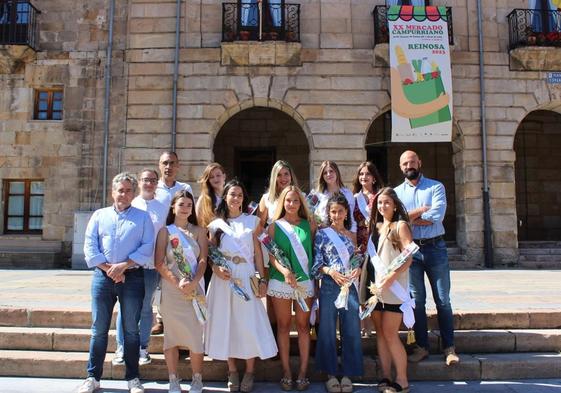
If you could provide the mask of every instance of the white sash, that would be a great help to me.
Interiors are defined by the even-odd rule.
[[[359,193],[355,194],[356,199],[359,209],[361,213],[365,219],[367,225],[369,224],[371,213],[371,209],[368,205],[366,201],[366,196],[361,192],[357,192]]]
[[[291,224],[284,219],[280,219],[275,222],[278,226],[288,238],[293,249],[295,253],[299,263],[307,278],[309,278],[309,265],[308,256],[301,242]]]
[[[248,263],[253,260],[252,254],[246,244],[239,240],[239,235],[222,219],[219,218],[212,221],[209,227],[215,227],[221,229],[225,234],[238,240],[234,242],[234,244],[240,253],[243,258],[245,258]]]
[[[191,245],[187,239],[185,234],[176,227],[178,226],[172,224],[167,226],[168,232],[172,235],[177,236],[180,241],[182,248],[183,254],[193,273],[193,278],[197,271],[198,263],[197,258]],[[204,295],[204,276],[199,281],[199,285],[203,292]]]
[[[323,229],[323,230],[329,238],[335,247],[344,267],[347,271],[350,270],[350,255],[346,246],[344,242],[338,235],[336,231],[330,227],[328,227]]]
[[[415,319],[413,309],[415,306],[414,298],[413,300],[408,292],[396,279],[392,284],[389,289],[402,302],[400,309],[403,313],[403,319],[404,325],[408,328],[412,328],[415,322]],[[386,272],[387,268],[383,265],[370,236],[367,247],[370,260],[377,272]]]

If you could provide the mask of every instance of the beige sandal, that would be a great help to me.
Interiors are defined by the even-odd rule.
[[[341,386],[339,382],[335,376],[332,376],[326,381],[325,386],[328,393],[341,393]]]
[[[240,389],[239,373],[236,371],[234,372],[229,372],[228,375],[228,379],[227,386],[230,392],[238,392]]]
[[[352,381],[347,376],[343,376],[340,383],[342,393],[352,393],[353,389]]]
[[[245,373],[241,382],[240,389],[241,392],[248,393],[252,391],[253,390],[254,380],[254,373]]]

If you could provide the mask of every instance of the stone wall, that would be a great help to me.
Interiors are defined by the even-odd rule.
[[[279,111],[296,123],[309,149],[309,161],[295,163],[298,167],[309,165],[309,179],[315,179],[320,163],[327,158],[339,162],[345,182],[349,183],[359,163],[367,158],[367,144],[377,121],[390,107],[388,67],[379,59],[383,46],[373,50],[373,6],[385,4],[383,0],[292,0],[301,4],[301,44],[237,43],[221,45],[221,1],[186,0],[182,3],[177,114],[177,150],[183,164],[179,178],[194,183],[207,163],[219,155],[222,131],[231,126],[229,120],[245,109],[261,107]],[[0,167],[0,177],[30,175],[48,178],[45,200],[45,238],[68,240],[72,227],[71,211],[101,206],[104,74],[108,0],[45,0],[40,3],[40,50],[23,68],[0,76],[0,125],[4,165]],[[172,98],[175,13],[175,0],[118,0],[117,4],[113,58],[109,162],[109,178],[121,169],[135,170],[147,165],[155,166],[161,150],[171,147]],[[514,140],[519,125],[528,113],[538,109],[561,111],[561,90],[559,85],[547,85],[543,71],[511,71],[506,16],[514,8],[527,8],[526,0],[483,2],[486,119],[494,251],[498,264],[516,262],[518,253]],[[432,148],[420,147],[427,172],[435,161],[435,176],[446,184],[449,200],[455,200],[448,209],[457,218],[447,224],[449,232],[454,225],[457,244],[467,253],[471,266],[482,260],[483,234],[482,189],[483,184],[479,73],[476,2],[465,0],[437,1],[432,4],[452,6],[454,37],[452,52],[454,115],[453,143]],[[65,114],[63,122],[31,122],[32,88],[51,83],[65,86]],[[389,146],[387,162],[394,161],[404,145]],[[397,167],[388,165],[390,179],[398,178]],[[78,190],[68,197],[68,189]]]

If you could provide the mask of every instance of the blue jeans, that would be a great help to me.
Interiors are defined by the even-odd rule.
[[[143,269],[128,270],[125,274],[125,282],[117,284],[100,269],[95,268],[91,286],[92,308],[92,333],[89,352],[89,359],[87,369],[88,377],[93,376],[97,381],[101,379],[108,341],[108,333],[115,303],[119,299],[121,311],[123,316],[122,322],[125,334],[124,339],[124,357],[126,368],[125,379],[129,380],[139,377],[139,368],[138,364],[139,356],[139,333],[138,326],[144,293],[144,280]]]
[[[420,251],[413,256],[413,262],[409,270],[410,278],[410,289],[412,296],[415,300],[415,323],[414,328],[416,339],[418,345],[427,349],[429,348],[428,339],[428,330],[426,310],[425,306],[426,302],[426,292],[424,278],[425,272],[429,280],[434,301],[436,305],[439,327],[443,348],[447,348],[454,345],[454,336],[453,313],[450,301],[450,271],[447,250],[445,241],[442,239],[433,244],[420,245]]]
[[[154,269],[144,269],[144,287],[145,291],[140,318],[139,326],[140,342],[140,348],[145,349],[148,347],[150,338],[150,333],[153,322],[153,311],[152,306],[154,298],[154,294],[159,280],[159,273]],[[119,309],[116,322],[116,336],[117,346],[122,348],[124,341],[122,324],[120,308]]]
[[[340,292],[340,288],[331,277],[323,275],[319,296],[319,326],[318,339],[316,347],[316,369],[331,375],[358,376],[363,376],[363,358],[361,341],[358,294],[354,284],[350,287],[348,303],[348,310],[335,308],[334,302]],[[336,331],[338,316],[340,321],[341,351],[341,369],[338,365]]]

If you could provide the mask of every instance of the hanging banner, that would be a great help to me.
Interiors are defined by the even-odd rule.
[[[440,6],[419,7],[415,6],[390,6],[387,14],[390,36],[389,40],[392,114],[392,142],[450,142],[452,134],[452,90],[450,56],[446,7]]]

